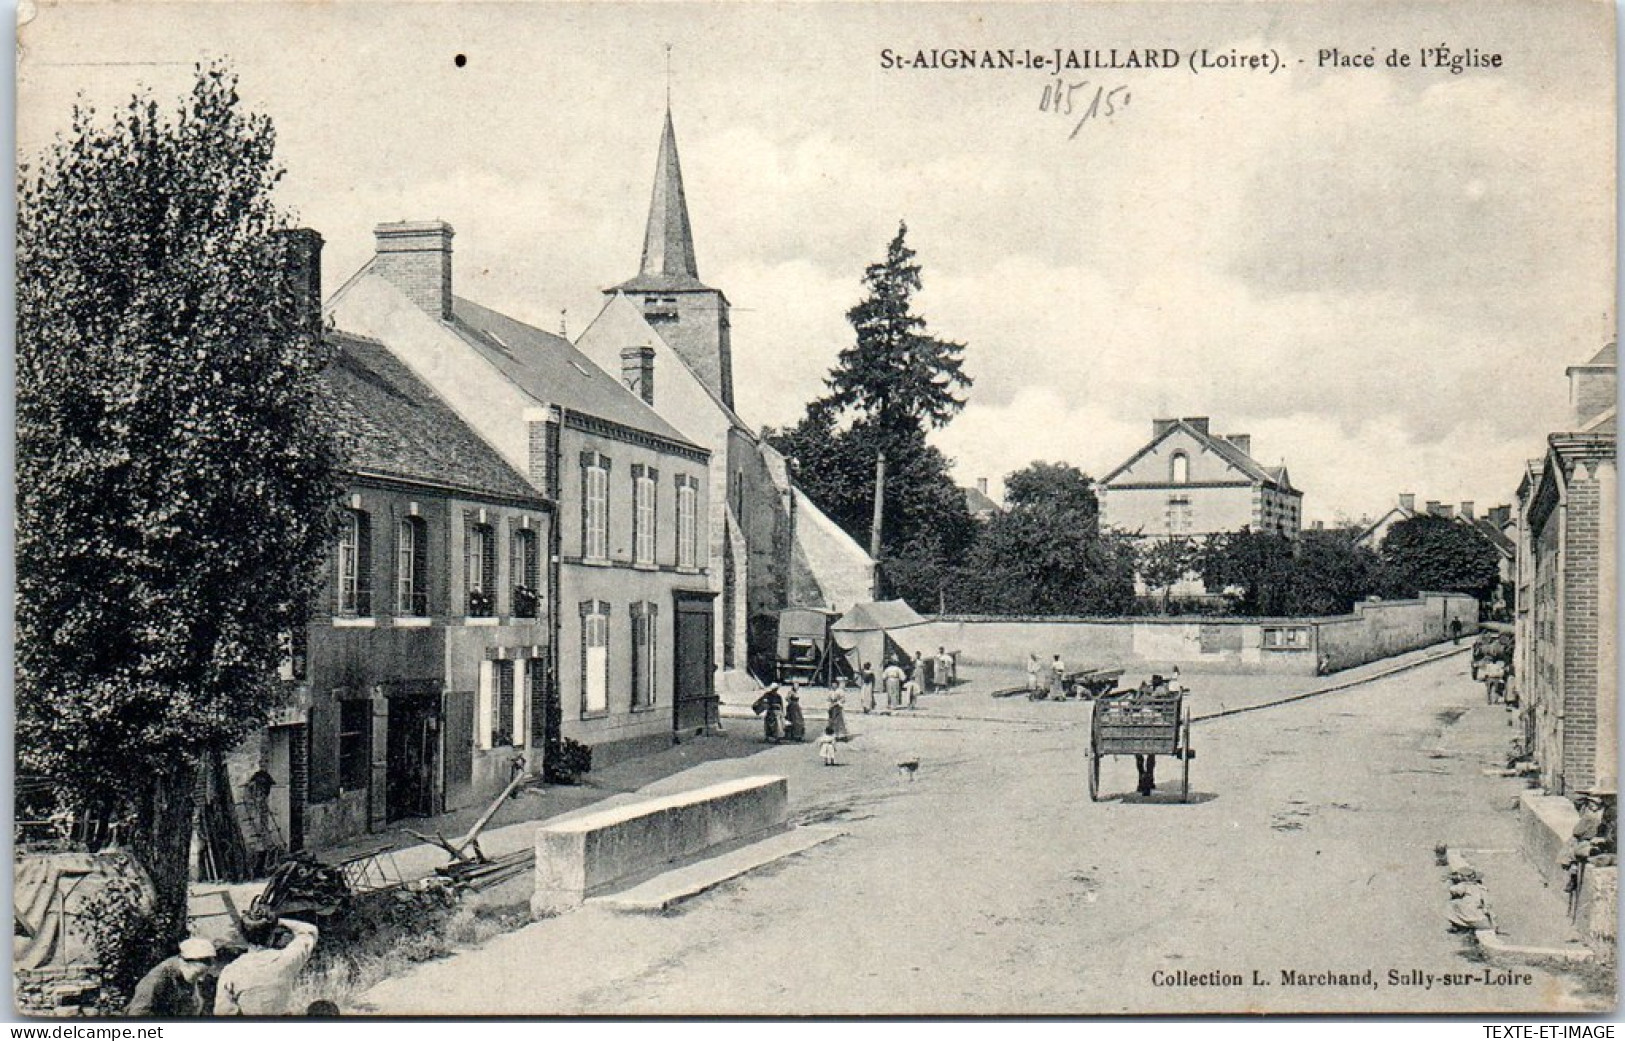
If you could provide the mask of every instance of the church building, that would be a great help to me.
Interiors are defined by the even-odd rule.
[[[700,279],[672,116],[666,111],[639,270],[634,277],[608,289],[602,310],[574,344],[601,368],[614,373],[664,420],[710,452],[707,577],[717,597],[716,656],[724,683],[746,684],[745,668],[761,679],[770,679],[778,611],[788,607],[814,607],[841,611],[873,597],[875,561],[796,487],[785,460],[738,413],[733,382],[733,349],[728,296]]]

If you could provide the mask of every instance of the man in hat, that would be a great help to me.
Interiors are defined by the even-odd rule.
[[[178,954],[160,961],[138,984],[125,1013],[133,1017],[180,1018],[198,1017],[206,1014],[199,983],[214,961],[216,951],[212,941],[198,937],[189,937],[179,945]]]
[[[222,971],[217,988],[214,1010],[215,1016],[273,1016],[293,1014],[291,999],[296,979],[312,956],[319,935],[316,926],[294,919],[280,920],[275,915],[246,916],[241,927],[244,937],[251,949]]]

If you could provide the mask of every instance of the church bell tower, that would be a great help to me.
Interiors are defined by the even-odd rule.
[[[622,293],[639,306],[646,320],[725,404],[733,408],[729,308],[725,294],[702,283],[698,277],[693,240],[671,114],[668,106],[660,145],[639,275],[605,292]]]

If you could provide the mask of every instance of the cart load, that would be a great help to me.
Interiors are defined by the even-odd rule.
[[[1129,692],[1113,697],[1102,697],[1095,702],[1091,725],[1091,738],[1088,753],[1088,780],[1091,800],[1099,800],[1101,761],[1108,756],[1164,756],[1179,760],[1182,765],[1180,801],[1188,801],[1190,761],[1195,756],[1190,743],[1190,716],[1182,693],[1160,691],[1155,693]]]

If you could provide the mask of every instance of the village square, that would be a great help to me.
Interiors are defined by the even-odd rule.
[[[100,70],[121,103],[72,111],[38,94],[19,181],[15,1007],[22,1016],[1022,1015],[1264,1013],[1589,1013],[1615,1006],[1617,350],[1609,314],[1507,354],[1531,391],[1485,381],[1449,350],[1378,353],[1399,377],[1340,361],[1295,367],[1214,334],[1247,376],[1180,377],[1185,355],[1100,357],[1084,327],[1013,379],[997,347],[937,315],[1034,288],[995,277],[935,289],[937,225],[836,191],[819,235],[843,242],[844,302],[797,326],[811,303],[729,284],[755,246],[714,200],[728,199],[718,134],[672,73],[672,47],[650,46],[659,104],[622,112],[628,149],[582,144],[624,236],[546,270],[498,226],[530,219],[495,190],[460,212],[404,177],[372,211],[329,227],[280,201],[317,132],[298,112],[255,108],[254,62],[197,61],[169,94]],[[1375,401],[1417,425],[1415,459],[1327,435],[1351,400]],[[1456,375],[1499,398],[1450,425],[1452,389],[1415,385]],[[1122,402],[1051,414],[1048,392],[1116,387]],[[1451,307],[1471,308],[1506,272],[1469,286],[1446,254]],[[561,272],[597,294],[587,314],[547,298]],[[1243,248],[1247,278],[1290,284],[1317,263],[1279,270]],[[484,74],[473,46],[440,56],[436,77]],[[838,224],[856,206],[872,237]]]

